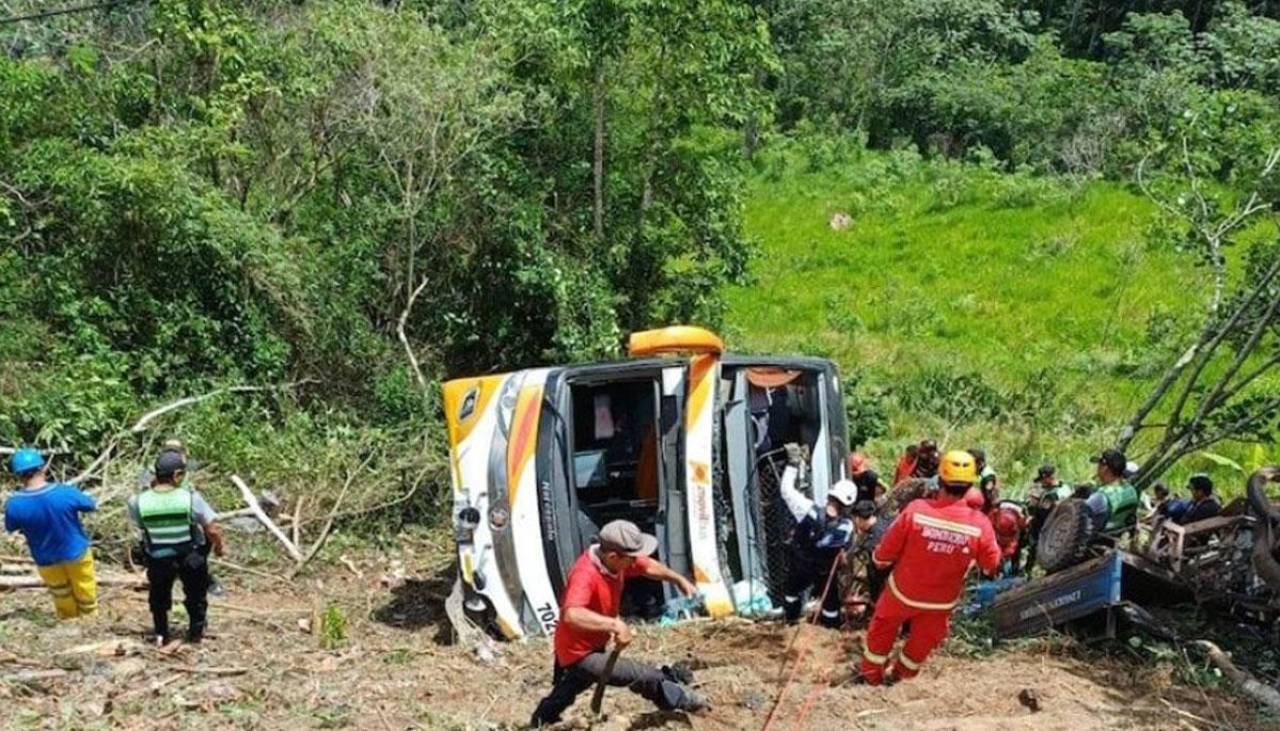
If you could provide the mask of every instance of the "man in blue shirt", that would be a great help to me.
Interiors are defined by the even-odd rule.
[[[52,595],[58,616],[64,619],[95,615],[97,611],[97,591],[91,543],[80,521],[80,513],[94,511],[97,507],[93,499],[71,485],[48,482],[47,477],[47,463],[35,449],[23,448],[16,451],[10,462],[11,470],[22,483],[21,488],[9,497],[5,505],[5,530],[10,533],[21,532],[25,537],[39,573]]]

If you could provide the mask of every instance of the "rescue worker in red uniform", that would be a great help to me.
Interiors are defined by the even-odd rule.
[[[987,514],[993,528],[1002,556],[1001,572],[1005,574],[1018,575],[1021,571],[1021,554],[1024,543],[1023,538],[1027,528],[1027,521],[1020,505],[1010,502],[1002,502]]]
[[[935,499],[911,501],[897,517],[873,554],[874,563],[883,570],[892,567],[885,590],[878,601],[865,640],[865,651],[856,681],[878,686],[886,680],[886,666],[899,630],[905,622],[911,622],[907,639],[890,671],[890,680],[916,677],[922,664],[949,633],[949,618],[961,595],[966,575],[975,564],[988,576],[996,572],[1002,557],[989,519],[962,499],[977,480],[974,458],[965,451],[951,451],[942,458],[937,477],[942,490]]]

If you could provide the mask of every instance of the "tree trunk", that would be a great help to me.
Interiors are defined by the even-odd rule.
[[[601,241],[604,237],[604,154],[605,140],[605,77],[603,60],[597,62],[595,77],[594,102],[594,139],[593,162],[593,224],[595,237]]]

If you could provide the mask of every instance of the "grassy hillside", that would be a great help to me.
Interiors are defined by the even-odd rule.
[[[1168,336],[1170,327],[1199,307],[1201,273],[1184,257],[1149,233],[1154,207],[1122,186],[1097,181],[1079,185],[995,172],[983,166],[924,162],[907,153],[880,154],[838,149],[790,150],[761,163],[748,200],[747,223],[762,249],[753,267],[754,283],[730,292],[728,332],[735,347],[756,351],[820,353],[834,359],[859,382],[854,393],[885,405],[888,433],[869,442],[867,450],[885,464],[905,442],[929,434],[954,447],[985,446],[1002,472],[1022,484],[1041,460],[1056,461],[1069,479],[1092,474],[1085,456],[1113,439],[1117,428],[1141,400],[1177,342]],[[846,212],[852,221],[846,230],[833,230],[831,218]]]

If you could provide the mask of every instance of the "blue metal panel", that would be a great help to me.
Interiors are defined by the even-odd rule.
[[[1120,554],[1114,552],[1064,572],[1035,581],[998,597],[993,606],[995,632],[1000,638],[1031,634],[1077,619],[1082,618],[1116,605],[1120,602],[1121,566]]]

